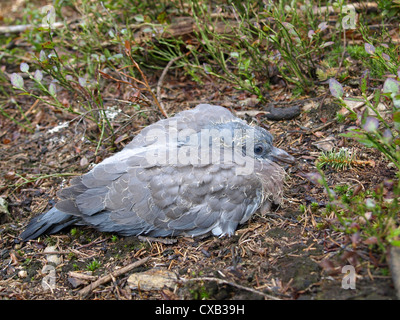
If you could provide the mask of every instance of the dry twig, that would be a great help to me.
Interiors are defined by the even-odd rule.
[[[161,98],[161,88],[165,77],[169,69],[172,65],[175,62],[185,56],[186,55],[180,55],[182,56],[178,56],[169,61],[165,68],[164,69],[159,79],[156,90],[157,99],[163,110],[164,110],[164,107]]]
[[[89,281],[94,281],[98,278],[95,276],[93,276],[82,273],[71,271],[68,274],[69,277],[71,277],[82,280]]]
[[[146,263],[150,258],[151,257],[147,257],[133,263],[119,269],[103,277],[102,277],[89,285],[80,290],[79,293],[80,296],[85,296],[93,290],[99,286],[112,280],[113,276],[115,278],[130,271],[135,268],[140,266]]]

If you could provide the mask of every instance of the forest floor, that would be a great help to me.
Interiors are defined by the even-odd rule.
[[[396,298],[390,274],[381,271],[389,269],[367,246],[353,247],[351,240],[341,232],[317,228],[317,224],[326,218],[308,208],[304,213],[298,208],[302,204],[317,203],[324,207],[327,199],[322,187],[307,180],[299,173],[316,171],[314,163],[319,153],[316,144],[329,138],[339,140],[336,135],[345,129],[335,122],[325,126],[319,119],[324,118],[330,119],[336,111],[332,104],[332,109],[311,109],[294,120],[276,122],[255,118],[274,135],[276,145],[290,152],[298,161],[288,169],[283,205],[265,216],[257,214],[231,237],[209,237],[203,239],[180,237],[166,243],[134,237],[116,237],[79,226],[76,230],[25,243],[18,242],[18,236],[32,217],[49,209],[56,202],[56,192],[68,183],[68,177],[56,177],[38,180],[20,188],[3,190],[3,196],[7,197],[12,219],[1,226],[1,271],[0,294],[9,298],[26,299],[64,299],[77,298],[82,287],[88,281],[72,282],[69,272],[74,271],[101,277],[141,258],[151,257],[145,264],[135,269],[135,273],[155,269],[171,270],[181,279],[200,279],[192,282],[180,282],[173,288],[148,291],[131,291],[127,285],[128,273],[91,291],[88,298],[189,299],[202,297],[220,299],[263,298],[267,295],[282,299],[335,299]],[[10,121],[4,121],[0,134],[3,140],[11,135],[13,141],[3,145],[0,157],[1,175],[15,180],[17,172],[39,172],[44,175],[66,172],[76,174],[87,172],[88,163],[99,162],[115,151],[105,148],[95,157],[93,145],[83,142],[73,126],[50,132],[60,121],[60,115],[45,109],[46,125],[33,135],[21,130]],[[167,110],[172,113],[194,106],[199,101],[225,106],[244,115],[250,110],[259,110],[247,106],[237,107],[247,95],[231,89],[229,85],[219,84],[218,97],[214,93],[215,82],[200,86],[185,78],[179,82],[166,80],[164,88]],[[332,170],[326,173],[330,185],[344,184],[354,187],[360,185],[366,188],[376,185],[394,175],[387,162],[380,154],[353,142],[346,145],[356,150],[360,160],[374,160],[374,166],[367,165],[340,171]],[[43,278],[49,274],[41,270],[48,262],[43,250],[50,245],[61,253],[56,267],[56,286],[52,290],[42,287]],[[342,282],[346,274],[342,269],[346,265],[355,266],[356,274],[356,289],[343,289]],[[130,137],[141,127],[158,119],[153,113],[146,121],[133,123],[125,128]],[[94,260],[98,266],[94,271],[87,271]],[[222,279],[221,284],[214,279]]]
[[[142,128],[163,118],[156,106],[144,104],[138,109],[124,102],[132,92],[124,92],[126,87],[110,79],[103,79],[104,107],[115,113],[110,121],[114,129],[113,144],[109,135],[104,137],[101,146],[96,144],[101,134],[98,124],[52,106],[30,96],[7,91],[10,95],[3,106],[8,116],[0,115],[0,197],[8,204],[8,213],[0,211],[0,299],[32,300],[37,299],[163,299],[167,300],[194,299],[396,299],[396,293],[386,255],[366,240],[357,238],[357,233],[347,233],[332,227],[336,221],[333,213],[324,214],[329,200],[323,186],[308,178],[307,173],[316,172],[316,163],[322,152],[344,147],[357,156],[358,161],[342,170],[323,168],[329,187],[342,186],[360,192],[373,189],[396,176],[396,171],[379,151],[341,136],[355,122],[350,119],[337,121],[338,106],[324,88],[294,99],[293,88],[281,81],[271,84],[267,99],[271,103],[260,103],[254,95],[220,79],[210,76],[197,83],[187,74],[167,70],[159,96],[169,116],[203,102],[224,106],[250,123],[264,127],[273,134],[275,145],[285,150],[296,158],[296,163],[285,168],[287,174],[283,204],[264,216],[258,212],[247,222],[239,227],[233,236],[197,238],[182,237],[161,239],[138,237],[122,237],[97,231],[89,227],[78,227],[36,240],[21,243],[19,236],[31,218],[50,209],[57,201],[56,192],[68,185],[71,177],[87,172],[91,167],[123,148]],[[300,105],[300,115],[290,120],[273,121],[266,119],[267,107],[287,108]],[[356,74],[363,73],[361,64],[347,56],[350,77],[358,86],[346,86],[346,95],[360,96]],[[57,100],[71,106],[79,99],[75,93],[61,88],[57,93]],[[2,73],[9,75],[20,70],[19,64],[10,64],[10,54],[1,55]],[[150,86],[155,92],[162,70],[147,72]],[[12,46],[28,47],[26,41],[16,38]],[[25,77],[25,88],[33,88],[33,81]],[[31,131],[21,124],[28,118]]]

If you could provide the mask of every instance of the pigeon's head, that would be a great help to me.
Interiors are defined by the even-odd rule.
[[[254,143],[250,139],[250,144],[253,144],[252,152],[253,152],[255,158],[262,159],[267,159],[276,162],[288,163],[290,164],[294,162],[294,157],[290,155],[285,151],[277,147],[273,146],[273,136],[266,130],[260,127],[256,126],[250,130],[254,130]]]
[[[218,125],[220,131],[229,130],[232,134],[233,139],[232,146],[237,150],[241,150],[243,156],[248,156],[260,160],[260,161],[265,160],[282,163],[294,163],[294,158],[285,151],[273,145],[273,136],[266,130],[258,126],[251,126],[241,120],[223,123]]]

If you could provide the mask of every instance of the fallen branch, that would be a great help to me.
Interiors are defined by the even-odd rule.
[[[80,290],[79,293],[80,296],[85,296],[91,292],[93,290],[99,286],[112,280],[113,276],[115,278],[132,270],[133,269],[138,267],[146,263],[150,258],[151,257],[147,257],[133,263],[119,269],[103,277],[102,277],[89,285]]]
[[[301,109],[300,105],[297,105],[289,107],[281,108],[271,105],[265,108],[267,112],[265,116],[268,120],[280,121],[281,120],[290,120],[295,118],[300,115],[301,111]]]
[[[71,271],[68,274],[69,277],[72,277],[80,280],[89,281],[94,281],[98,278],[95,276],[93,276],[82,273]]]
[[[282,120],[290,120],[300,115],[301,110],[300,105],[289,107],[283,108],[275,107],[271,106],[265,107],[265,111],[263,110],[254,110],[238,111],[234,113],[239,117],[243,117],[247,115],[251,117],[256,117],[257,115],[261,115],[269,120],[279,121]]]

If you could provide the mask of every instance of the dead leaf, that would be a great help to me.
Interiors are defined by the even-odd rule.
[[[319,131],[312,133],[317,137],[319,138],[323,136],[325,134],[323,132]]]
[[[89,282],[81,279],[79,279],[72,277],[68,277],[68,282],[73,286],[71,287],[76,288],[82,285],[85,285]]]
[[[325,151],[332,151],[332,150],[335,146],[334,142],[335,142],[336,139],[333,137],[328,137],[326,138],[321,140],[313,143],[311,143],[319,149]]]
[[[8,180],[12,180],[15,179],[16,176],[15,173],[16,172],[10,171],[4,174],[4,178]]]
[[[377,244],[378,241],[376,237],[375,236],[371,236],[373,237],[370,237],[367,239],[363,241],[363,243],[368,245],[371,244]]]
[[[11,141],[9,138],[5,137],[2,139],[2,143],[5,144],[9,144]]]
[[[10,252],[9,256],[10,256],[12,263],[10,264],[14,266],[19,265],[19,260],[16,255],[15,252]]]

